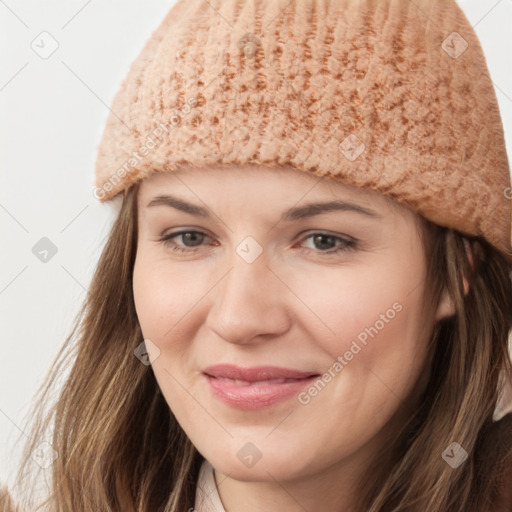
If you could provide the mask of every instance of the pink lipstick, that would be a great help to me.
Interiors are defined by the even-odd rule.
[[[272,366],[266,366],[243,368],[227,364],[221,364],[207,367],[203,372],[214,395],[224,403],[235,408],[250,410],[265,408],[295,395],[319,377],[317,373]]]

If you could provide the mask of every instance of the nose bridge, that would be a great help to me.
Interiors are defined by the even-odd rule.
[[[213,299],[213,305],[208,315],[207,323],[210,328],[227,341],[235,343],[243,343],[261,334],[278,334],[286,331],[289,327],[289,320],[285,305],[287,299],[284,286],[269,268],[269,260],[263,250],[258,250],[251,240],[240,243],[230,261],[230,269],[222,280],[215,288]]]

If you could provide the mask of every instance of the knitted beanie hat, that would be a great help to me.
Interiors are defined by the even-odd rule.
[[[512,262],[512,189],[502,123],[495,93],[480,43],[466,16],[454,0],[208,0],[182,0],[174,5],[143,48],[115,97],[98,150],[94,196],[105,202],[152,173],[176,171],[183,163],[199,166],[217,164],[287,166],[350,185],[376,190],[442,226],[454,228],[465,235],[483,237]]]

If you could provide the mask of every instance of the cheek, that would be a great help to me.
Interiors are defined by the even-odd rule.
[[[133,282],[133,292],[136,311],[142,331],[145,337],[153,339],[157,343],[164,344],[166,340],[184,338],[179,333],[193,309],[199,302],[204,294],[204,290],[198,288],[197,283],[192,282],[190,272],[186,275],[179,271],[179,266],[173,266],[161,257],[152,257],[149,251],[142,250],[137,255],[134,267]]]
[[[165,285],[162,279],[158,279],[158,269],[151,265],[147,264],[143,254],[138,253],[134,267],[133,278],[133,292],[135,308],[141,329],[145,338],[160,338],[159,332],[163,329],[164,325],[168,320],[164,317],[163,312],[172,310],[171,299],[171,295],[165,293]]]
[[[421,286],[414,288],[422,269],[417,269],[415,278],[414,271],[404,274],[403,270],[392,268],[385,269],[372,267],[365,270],[342,269],[338,272],[334,272],[330,269],[316,271],[314,276],[304,274],[300,277],[289,275],[288,283],[293,279],[293,289],[296,296],[307,307],[302,309],[301,320],[312,336],[310,339],[323,339],[333,350],[333,354],[338,349],[348,350],[346,343],[358,336],[363,345],[378,333],[403,333],[396,341],[400,345],[400,340],[406,333],[411,334],[415,325],[423,323],[419,310],[421,306]],[[381,336],[382,344],[387,336]]]
[[[198,312],[194,307],[204,293],[190,282],[190,275],[186,276],[176,271],[169,263],[147,251],[142,250],[137,253],[133,274],[133,293],[136,312],[144,339],[152,341],[160,351],[158,357],[151,363],[151,368],[168,406],[187,425],[198,412],[185,389],[189,387],[189,375],[182,373],[182,366],[189,353],[196,326],[191,323],[195,318],[192,312]]]
[[[325,388],[331,388],[336,403],[350,407],[355,420],[360,413],[359,420],[364,424],[379,409],[386,416],[390,416],[403,399],[409,395],[421,372],[426,356],[428,334],[421,309],[423,287],[416,284],[422,268],[414,269],[409,274],[396,268],[387,272],[369,272],[362,274],[348,271],[333,281],[332,275],[314,280],[315,285],[304,282],[298,288],[307,298],[307,305],[314,314],[305,314],[303,326],[309,331],[309,337],[324,354],[325,371],[334,377],[324,374],[328,382]]]

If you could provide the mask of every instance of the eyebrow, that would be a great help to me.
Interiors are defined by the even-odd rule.
[[[338,211],[348,211],[358,213],[369,217],[378,218],[382,218],[382,216],[376,212],[365,207],[344,201],[337,200],[326,202],[314,202],[299,206],[293,207],[287,210],[282,214],[279,222],[286,221],[292,221],[311,217],[329,212]],[[160,195],[155,197],[147,204],[146,208],[164,205],[192,215],[208,218],[212,217],[207,208],[190,203],[182,199],[172,195]]]

